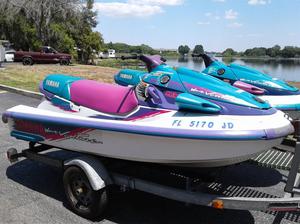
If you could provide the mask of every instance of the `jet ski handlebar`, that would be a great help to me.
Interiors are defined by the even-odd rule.
[[[193,57],[201,57],[205,54],[197,54],[193,53],[192,56]]]
[[[192,54],[192,57],[201,57],[204,61],[206,67],[210,66],[215,60],[216,62],[216,59],[204,53],[202,54]]]
[[[134,54],[136,55],[125,56],[121,56],[122,61],[123,60],[132,59],[136,59],[140,60],[145,63],[149,72],[150,72],[156,67],[162,64],[167,61],[167,60],[159,55],[152,55],[150,56],[141,54],[139,55]]]
[[[142,54],[140,55],[135,55],[125,56],[121,56],[122,61],[123,60],[132,59],[138,59],[144,61],[143,58],[148,57],[152,57],[150,56],[142,55]],[[160,56],[160,60],[163,62],[165,62],[168,60]]]
[[[139,56],[137,55],[132,55],[128,56],[121,56],[122,61],[123,60],[134,59],[139,59]]]

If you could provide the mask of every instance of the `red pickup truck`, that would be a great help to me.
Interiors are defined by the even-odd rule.
[[[25,65],[32,65],[35,63],[59,63],[62,65],[69,65],[71,61],[71,55],[57,52],[56,50],[49,46],[43,46],[40,52],[20,51],[15,52],[14,61],[17,62],[22,62],[24,66]]]

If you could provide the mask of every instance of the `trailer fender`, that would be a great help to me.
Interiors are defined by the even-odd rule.
[[[79,157],[69,160],[65,161],[64,164],[65,167],[72,166],[77,166],[81,168],[85,173],[90,183],[93,190],[97,191],[113,183],[106,169],[102,163],[101,162],[101,161],[95,158],[87,156],[82,156],[84,157]]]

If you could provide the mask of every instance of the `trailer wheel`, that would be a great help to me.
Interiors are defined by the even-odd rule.
[[[80,168],[75,166],[71,166],[66,169],[63,176],[63,182],[66,196],[72,210],[77,214],[85,218],[92,219],[99,218],[104,211],[106,207],[108,201],[108,197],[106,188],[97,191],[93,190],[87,177],[83,170]]]
[[[28,57],[24,57],[22,60],[23,65],[25,66],[29,65],[33,65],[33,61],[32,58]]]

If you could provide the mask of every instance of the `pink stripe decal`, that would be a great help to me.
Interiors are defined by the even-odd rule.
[[[124,120],[129,121],[135,121],[144,119],[156,116],[162,114],[170,112],[170,111],[161,110],[159,111],[155,111],[149,112],[139,116],[126,119]]]

